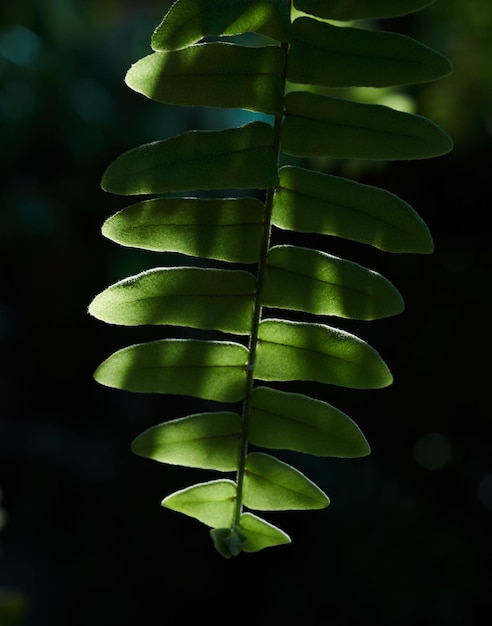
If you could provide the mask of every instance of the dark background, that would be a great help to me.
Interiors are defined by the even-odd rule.
[[[246,615],[259,624],[295,620],[350,626],[361,623],[446,626],[482,624],[491,614],[492,457],[490,407],[490,277],[489,226],[492,143],[492,5],[486,0],[442,0],[417,15],[380,24],[410,34],[444,53],[454,62],[454,75],[434,84],[403,90],[420,112],[440,124],[456,141],[453,153],[435,160],[392,164],[331,164],[332,170],[393,191],[412,204],[430,226],[437,247],[433,256],[390,255],[354,245],[334,243],[347,257],[375,268],[395,283],[406,301],[406,311],[398,317],[349,327],[379,350],[396,379],[391,388],[375,391],[355,391],[291,385],[333,403],[357,421],[373,449],[369,458],[350,460],[291,457],[333,500],[324,511],[276,513],[264,516],[290,534],[294,543],[226,561],[215,552],[204,525],[158,506],[163,496],[205,478],[203,472],[161,465],[133,456],[128,447],[135,436],[156,422],[202,409],[203,403],[184,398],[143,396],[104,388],[93,382],[92,372],[109,353],[136,340],[136,329],[110,327],[87,316],[87,306],[94,295],[119,278],[163,262],[161,256],[122,249],[99,235],[103,220],[130,202],[102,192],[98,183],[107,164],[125,149],[194,128],[241,123],[237,112],[221,119],[208,112],[157,105],[130,91],[122,82],[129,65],[149,52],[150,35],[171,3],[154,0],[3,1],[0,10],[0,479],[2,514],[0,520],[0,626],[133,626],[170,620],[180,623],[197,615],[224,623]],[[329,239],[310,242],[332,251]]]

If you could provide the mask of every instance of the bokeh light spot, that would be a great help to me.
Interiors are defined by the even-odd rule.
[[[428,433],[421,436],[416,442],[413,449],[413,456],[416,463],[421,467],[428,470],[438,470],[442,469],[449,463],[452,456],[452,447],[447,437],[440,433]]]
[[[70,92],[71,101],[74,107],[81,117],[88,123],[93,123],[103,121],[110,118],[114,110],[114,104],[110,95],[104,86],[94,81],[86,80],[80,80],[73,85]]]
[[[5,59],[17,65],[24,66],[28,66],[33,63],[41,50],[42,44],[40,37],[26,27],[19,25],[13,25],[0,34],[0,55]]]

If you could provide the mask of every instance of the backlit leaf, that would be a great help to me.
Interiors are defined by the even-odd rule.
[[[215,528],[210,531],[210,535],[217,551],[224,557],[228,559],[232,556],[236,556],[239,555],[247,541],[247,539],[241,531],[234,525],[229,528]]]
[[[324,492],[299,471],[286,463],[264,453],[249,453],[246,459],[246,469],[244,481],[244,504],[249,508],[256,510],[264,510],[268,511],[294,509],[300,510],[325,508],[329,503],[329,499]]]
[[[234,107],[276,115],[282,112],[284,89],[283,72],[285,61],[285,51],[277,46],[267,46],[256,48],[240,46],[227,43],[198,44],[178,51],[157,52],[141,59],[130,68],[125,79],[128,86],[154,100],[168,104],[195,106]]]
[[[400,294],[390,282],[378,273],[346,260],[312,249],[284,245],[271,248],[268,252],[264,286],[261,299],[265,306],[303,311],[321,315],[333,315],[345,318],[372,320],[400,313],[404,307],[403,299]]]
[[[230,342],[172,339],[166,339],[133,345],[115,352],[98,367],[94,375],[95,379],[100,383],[107,386],[134,392],[184,395],[225,402],[239,401],[243,398],[246,377],[245,368],[248,353],[245,347],[239,344]]]
[[[174,493],[166,497],[162,502],[162,506],[192,517],[213,528],[230,526],[232,524],[236,494],[236,485],[233,481],[222,479],[197,484]]]
[[[364,436],[357,425],[346,415],[327,403],[299,394],[280,391],[264,387],[258,387],[253,390],[251,401],[251,411],[248,429],[248,440],[256,446],[274,449],[287,449],[319,456],[344,457],[359,457],[369,454],[370,448]]]
[[[261,322],[259,329],[259,341],[254,375],[257,380],[271,381],[308,380],[345,387],[366,389],[384,387],[392,383],[392,376],[378,353],[368,344],[354,335],[338,329],[320,324],[269,319]]]
[[[294,0],[294,6],[301,11],[319,17],[337,20],[346,20],[389,17],[395,17],[418,11],[432,4],[435,0]]]
[[[251,513],[242,513],[240,520],[240,524],[239,528],[234,526],[231,528],[218,528],[210,531],[215,547],[223,557],[228,558],[232,556],[236,556],[241,552],[256,552],[265,548],[288,543],[291,543],[290,537],[280,529]]]
[[[289,41],[291,29],[289,12],[286,3],[280,0],[215,0],[177,0],[172,6],[152,36],[152,49],[157,50],[170,50],[182,48],[198,41],[206,36],[234,35],[249,32],[256,32],[281,41]]]
[[[265,207],[263,203],[254,198],[203,199],[199,198],[158,198],[140,202],[125,208],[115,214],[104,223],[102,233],[111,240],[126,246],[161,252],[166,251],[233,262],[252,263],[258,261]]]
[[[382,87],[432,81],[449,74],[451,70],[451,64],[446,57],[410,37],[396,33],[346,27],[342,28],[308,18],[299,18],[293,22],[293,42],[291,46],[288,63],[287,79],[295,83],[299,83],[335,87],[363,86]]]
[[[242,551],[250,553],[258,551],[268,547],[291,543],[290,537],[280,529],[260,518],[248,512],[241,515],[240,522],[241,532],[248,540],[242,548]]]
[[[168,267],[149,270],[122,280],[111,286],[94,298],[89,308],[89,313],[99,319],[109,323],[125,325],[166,324],[208,329],[215,329],[238,334],[249,334],[251,327],[253,304],[253,296],[256,286],[255,276],[245,271],[211,269],[188,267]]]
[[[286,117],[281,132],[282,148],[286,153],[297,156],[328,156],[340,158],[354,158],[390,160],[420,159],[434,157],[447,153],[452,147],[452,141],[442,129],[428,119],[421,116],[394,110],[382,105],[357,102],[305,92],[289,92],[285,98]]]
[[[105,191],[123,195],[150,194],[197,189],[264,188],[275,186],[277,179],[277,170],[273,149],[273,127],[263,122],[252,122],[240,127],[216,131],[189,131],[168,139],[147,144],[132,149],[122,154],[111,163],[104,173],[101,185]]]
[[[132,443],[132,451],[136,454],[163,463],[223,471],[232,471],[237,469],[239,446],[239,437],[241,430],[241,420],[238,414],[230,412],[214,412],[196,414],[168,421],[150,428],[139,435]]]
[[[385,190],[346,179],[297,167],[286,166],[280,169],[280,184],[275,194],[273,208],[273,223],[280,228],[304,232],[311,232],[342,237],[371,245],[389,252],[410,252],[429,253],[433,251],[433,242],[428,227],[411,206],[395,195]]]

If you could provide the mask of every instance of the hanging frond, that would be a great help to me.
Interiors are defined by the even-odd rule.
[[[261,449],[291,451],[323,457],[361,457],[370,453],[369,445],[356,423],[339,409],[321,399],[276,388],[276,382],[307,381],[353,389],[375,389],[391,385],[393,378],[380,353],[362,339],[336,326],[336,319],[373,320],[399,314],[405,306],[398,290],[378,272],[324,250],[288,244],[272,245],[271,233],[293,232],[322,235],[360,242],[387,252],[431,253],[434,245],[427,226],[411,206],[391,192],[313,169],[313,157],[384,160],[426,159],[446,154],[453,147],[449,136],[428,118],[334,96],[312,89],[366,86],[377,88],[433,81],[450,73],[451,65],[443,55],[404,35],[326,22],[400,16],[427,7],[432,0],[294,0],[293,5],[303,16],[291,20],[291,0],[176,0],[151,38],[152,53],[135,63],[126,74],[127,86],[153,100],[172,105],[238,108],[271,116],[272,122],[253,120],[245,125],[217,131],[193,130],[129,150],[109,165],[102,179],[102,189],[119,195],[154,195],[123,208],[104,223],[103,235],[121,245],[159,252],[176,252],[201,259],[201,266],[155,267],[110,286],[94,298],[88,311],[103,322],[128,326],[163,325],[174,328],[177,336],[124,347],[108,357],[95,371],[95,380],[104,385],[133,392],[190,396],[218,403],[217,410],[180,417],[149,428],[133,440],[132,452],[157,462],[220,472],[225,476],[196,484],[164,497],[162,506],[195,518],[209,527],[215,547],[225,558],[291,542],[288,535],[254,513],[292,509],[322,509],[330,503],[327,495],[299,470]],[[205,198],[197,191],[247,189],[250,195],[225,198]],[[243,46],[230,37],[247,33],[262,35],[260,46]],[[191,339],[186,332],[189,328],[215,333],[213,338]],[[188,197],[162,197],[158,194],[188,192]],[[280,166],[290,154],[296,162]],[[237,403],[237,412],[222,404]]]

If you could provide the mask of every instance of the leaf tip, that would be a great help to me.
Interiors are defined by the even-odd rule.
[[[210,535],[216,549],[224,558],[229,559],[233,556],[238,556],[247,542],[247,538],[235,528],[218,528],[216,529],[210,529]]]

